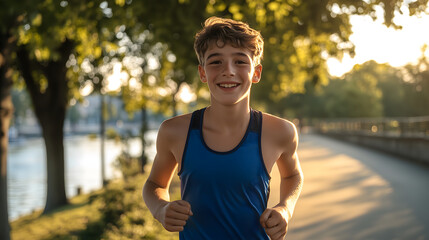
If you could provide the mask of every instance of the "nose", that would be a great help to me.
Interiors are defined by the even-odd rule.
[[[224,64],[223,72],[223,76],[230,77],[234,76],[235,74],[235,69],[232,62],[226,62],[228,63]]]

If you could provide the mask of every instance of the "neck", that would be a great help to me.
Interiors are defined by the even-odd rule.
[[[209,125],[215,126],[219,129],[232,129],[239,128],[247,126],[249,121],[250,115],[250,110],[249,103],[245,101],[240,102],[240,103],[228,106],[216,104],[210,106],[206,109],[205,118],[208,120],[207,123],[212,123]]]

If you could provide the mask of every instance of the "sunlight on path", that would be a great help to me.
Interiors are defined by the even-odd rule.
[[[304,135],[301,140],[299,148],[299,156],[305,176],[304,188],[289,227],[289,231],[286,239],[334,239],[338,240],[345,239],[425,239],[424,226],[417,220],[413,211],[400,201],[394,194],[395,190],[389,182],[359,160],[345,153],[336,149],[320,145],[319,141],[333,141],[322,137],[310,135]],[[279,178],[277,166],[272,171],[271,194],[268,205],[273,206],[279,197]]]

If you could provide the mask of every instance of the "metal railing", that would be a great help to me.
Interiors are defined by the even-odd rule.
[[[324,133],[348,134],[353,135],[368,135],[375,136],[398,137],[408,137],[429,138],[429,116],[424,116],[420,117],[408,117],[386,118],[355,118],[333,119],[324,119],[314,120],[312,125],[315,130]]]

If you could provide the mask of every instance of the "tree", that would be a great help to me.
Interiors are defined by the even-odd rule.
[[[122,25],[115,29],[115,35],[118,41],[118,45],[116,49],[111,49],[108,54],[103,54],[102,59],[84,59],[85,64],[73,66],[78,69],[78,78],[84,79],[85,83],[93,86],[93,92],[99,94],[106,94],[114,96],[120,96],[124,103],[124,107],[131,117],[136,112],[141,112],[142,120],[140,135],[142,143],[141,170],[143,171],[147,160],[145,153],[145,143],[144,136],[148,129],[148,111],[168,114],[171,104],[171,93],[175,90],[169,85],[172,81],[168,79],[167,75],[171,69],[171,57],[165,44],[153,42],[153,34],[146,30],[139,32],[135,29],[131,30]],[[109,87],[113,81],[120,82],[115,89]],[[135,34],[130,36],[127,34]]]
[[[416,65],[407,65],[405,68],[404,76],[406,83],[405,103],[407,107],[407,116],[429,116],[429,110],[428,106],[429,100],[429,59],[424,55],[427,49],[427,45],[422,47],[422,55]]]
[[[60,206],[67,204],[67,200],[65,192],[64,169],[63,128],[66,110],[70,99],[78,91],[69,91],[80,84],[79,79],[74,78],[73,69],[68,68],[73,60],[80,64],[85,57],[98,58],[101,54],[103,45],[100,40],[103,36],[99,30],[103,27],[99,22],[110,14],[105,12],[99,7],[101,1],[84,2],[74,1],[55,4],[50,1],[42,1],[34,4],[37,11],[31,14],[27,14],[18,29],[19,43],[16,53],[20,75],[24,80],[31,97],[36,116],[41,126],[47,154],[47,196],[44,214]],[[78,57],[73,59],[69,57],[74,55]]]
[[[8,218],[7,191],[7,160],[8,138],[8,131],[14,108],[13,107],[11,96],[11,90],[13,82],[13,54],[16,49],[16,45],[18,40],[16,33],[16,29],[21,23],[26,13],[31,13],[33,9],[30,1],[23,1],[19,2],[15,1],[5,1],[0,2],[0,175],[0,238],[5,240],[10,239]],[[28,9],[28,12],[22,10],[25,8]]]
[[[36,116],[42,128],[42,134],[45,141],[47,160],[47,179],[48,183],[47,192],[47,197],[44,212],[48,212],[60,206],[67,204],[67,200],[65,191],[64,172],[64,165],[63,128],[68,100],[66,71],[67,73],[66,62],[73,49],[73,43],[69,40],[65,40],[58,49],[59,55],[59,60],[49,60],[43,63],[31,59],[28,51],[23,45],[17,53],[20,64],[20,70],[26,84],[31,97]],[[44,90],[39,81],[33,77],[36,71],[43,76],[46,81],[48,86]]]
[[[350,15],[354,14],[363,15],[369,15],[376,19],[375,6],[380,6],[385,10],[384,19],[386,25],[400,28],[392,21],[395,14],[399,14],[404,5],[409,8],[412,15],[419,14],[425,12],[428,0],[424,0],[408,3],[402,0],[395,0],[391,1],[381,0],[370,1],[360,0],[288,1],[267,1],[263,0],[203,1],[169,0],[154,4],[148,1],[140,1],[134,5],[135,15],[142,19],[144,24],[155,36],[156,40],[166,43],[171,52],[178,58],[174,65],[173,79],[179,87],[184,82],[190,83],[197,78],[196,71],[197,60],[193,52],[193,37],[207,17],[214,15],[233,18],[247,22],[252,26],[260,30],[265,39],[265,50],[263,79],[258,87],[254,89],[252,97],[258,104],[266,107],[273,106],[288,94],[305,91],[305,83],[324,84],[328,83],[328,74],[326,68],[326,60],[328,56],[340,57],[347,52],[353,55],[355,46],[348,40],[351,33]]]
[[[344,118],[367,117],[378,117],[382,116],[381,93],[376,85],[377,83],[372,76],[362,76],[362,72],[355,72],[357,73],[352,73],[344,79],[340,79],[332,80],[328,86],[324,90],[325,110],[329,117],[334,118]]]
[[[155,112],[168,113],[169,102],[167,98],[171,100],[168,94],[172,90],[168,84],[168,80],[165,75],[168,70],[171,63],[168,59],[166,46],[160,43],[152,43],[153,37],[149,31],[145,31],[136,38],[131,39],[127,36],[123,39],[127,39],[123,45],[127,47],[127,51],[130,56],[125,56],[122,61],[124,69],[130,76],[129,83],[122,87],[121,93],[125,108],[131,115],[135,112],[140,111],[141,117],[140,137],[142,144],[142,153],[140,157],[140,171],[144,174],[144,168],[148,161],[145,150],[146,148],[146,142],[145,137],[148,130],[148,111]],[[156,61],[155,66],[150,66],[149,61]],[[159,94],[164,91],[166,94]]]
[[[389,117],[410,116],[408,111],[411,106],[408,105],[407,97],[407,93],[408,85],[405,81],[403,71],[399,68],[394,68],[387,64],[380,64],[374,61],[369,61],[365,63],[357,66],[352,70],[362,73],[366,73],[363,75],[361,74],[361,77],[369,76],[375,80],[377,89],[381,92],[381,99],[380,99],[383,111],[382,114],[383,117]],[[353,74],[353,72],[349,74],[347,75]]]
[[[169,105],[171,106],[172,115],[177,115],[177,95],[179,90],[183,84],[194,84],[198,78],[196,67],[198,62],[193,49],[194,37],[197,31],[201,28],[201,24],[205,19],[207,15],[206,10],[207,5],[210,4],[207,0],[199,1],[189,1],[175,0],[161,1],[156,4],[149,0],[141,1],[135,3],[133,8],[135,16],[139,19],[143,19],[144,28],[148,29],[153,35],[155,42],[160,42],[166,45],[165,56],[161,58],[160,81],[164,81],[172,91],[170,95]],[[175,59],[173,62],[171,58]]]

